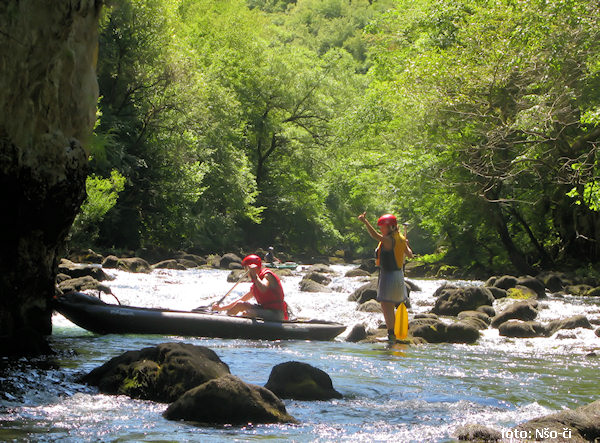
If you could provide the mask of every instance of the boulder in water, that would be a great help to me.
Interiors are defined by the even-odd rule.
[[[298,423],[295,419],[287,413],[284,403],[273,393],[266,388],[246,383],[231,374],[211,380],[186,392],[166,409],[163,415],[168,420],[184,420],[212,424],[221,424],[244,425],[250,423]]]
[[[281,398],[289,398],[299,400],[328,400],[334,398],[343,398],[342,394],[334,389],[330,376],[322,370],[305,363],[294,361],[290,361],[275,366],[272,370],[267,383],[265,387]]]

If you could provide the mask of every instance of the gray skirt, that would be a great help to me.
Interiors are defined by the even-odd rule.
[[[405,303],[407,299],[407,293],[404,278],[403,270],[396,270],[392,271],[381,269],[379,275],[377,301],[382,302]]]

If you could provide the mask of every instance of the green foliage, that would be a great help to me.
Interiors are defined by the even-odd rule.
[[[99,229],[99,225],[105,216],[115,205],[117,201],[119,193],[124,190],[125,178],[118,171],[113,170],[109,178],[104,178],[94,175],[87,176],[86,187],[87,197],[83,204],[79,213],[75,219],[69,237],[69,243],[74,246],[88,245],[98,238]]]
[[[355,217],[364,210],[371,221],[387,211],[410,223],[409,240],[416,253],[443,258],[452,269],[503,269],[513,266],[524,272],[575,256],[595,262],[600,256],[600,242],[595,241],[595,227],[599,223],[598,146],[600,135],[600,21],[594,1],[535,1],[516,4],[507,0],[485,2],[433,0],[186,0],[128,0],[112,4],[102,22],[98,71],[102,99],[99,103],[100,121],[91,143],[92,171],[100,178],[117,169],[126,182],[113,208],[98,218],[98,243],[127,249],[153,245],[213,252],[274,244],[297,253],[322,254],[343,248],[370,255],[374,244]]]

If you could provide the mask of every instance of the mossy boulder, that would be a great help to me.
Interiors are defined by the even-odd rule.
[[[108,394],[126,395],[130,397],[168,403],[174,401],[186,391],[207,381],[229,374],[229,367],[211,350],[205,347],[182,343],[164,343],[154,347],[150,347],[135,351],[129,351],[112,359],[103,365],[93,370],[82,378],[83,382],[93,386],[97,386],[101,392]]]

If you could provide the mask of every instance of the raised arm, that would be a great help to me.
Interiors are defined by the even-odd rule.
[[[366,227],[369,234],[373,239],[379,242],[383,241],[383,236],[373,228],[373,227],[366,218],[366,212],[361,213],[363,214],[358,215],[358,220],[362,222],[365,226]]]

